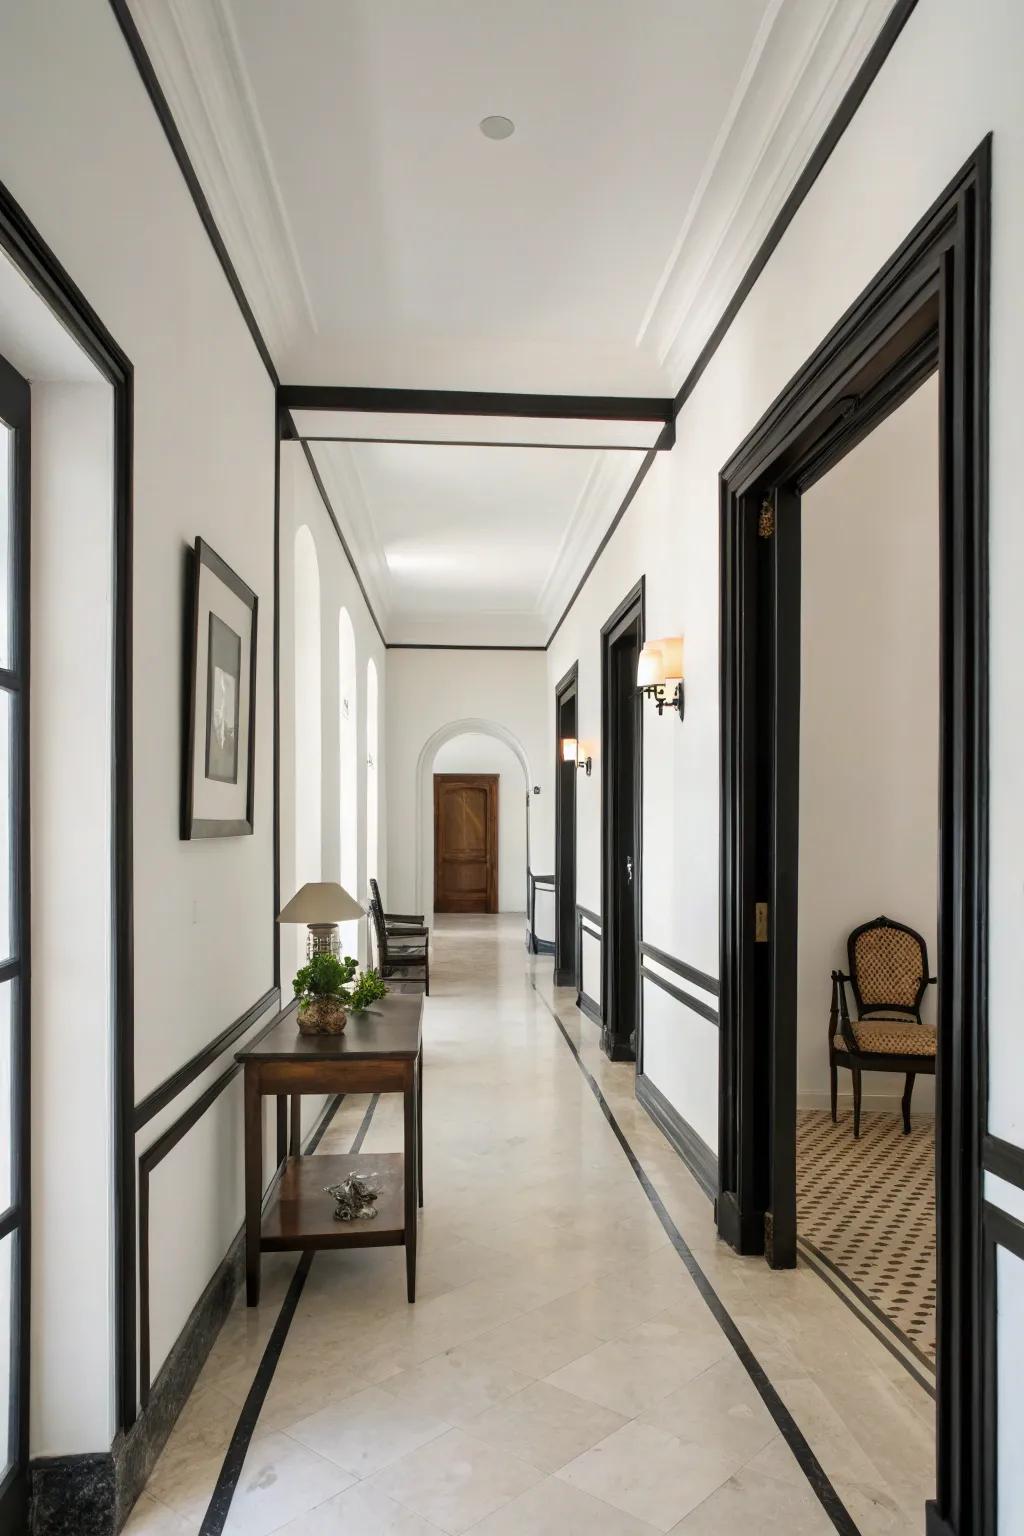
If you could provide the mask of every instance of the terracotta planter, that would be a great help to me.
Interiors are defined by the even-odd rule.
[[[339,1002],[329,997],[321,997],[299,1006],[298,1013],[298,1026],[301,1033],[309,1035],[338,1035],[344,1030],[347,1020],[347,1012]]]

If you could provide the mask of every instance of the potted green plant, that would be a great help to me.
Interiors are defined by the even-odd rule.
[[[366,970],[356,978],[359,963],[352,957],[340,958],[329,952],[314,954],[297,973],[293,982],[293,990],[299,1001],[297,1022],[303,1034],[339,1034],[346,1026],[348,1012],[362,1011],[387,994],[388,989],[376,969]]]

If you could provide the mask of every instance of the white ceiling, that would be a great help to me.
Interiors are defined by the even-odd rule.
[[[679,387],[721,316],[888,15],[894,0],[128,0],[184,141],[280,375],[286,383],[668,397]],[[360,422],[352,413],[296,413],[389,640],[542,644],[617,510],[641,457],[622,446],[649,444],[657,428],[567,423],[392,417]],[[317,437],[453,437],[475,443],[486,439],[594,444],[572,450],[410,446],[311,441]],[[489,113],[512,117],[517,131],[501,143],[484,138],[477,125]]]
[[[433,444],[320,442],[309,444],[330,499],[391,642],[544,644],[561,611],[571,574],[586,561],[618,507],[644,456],[642,451]]]

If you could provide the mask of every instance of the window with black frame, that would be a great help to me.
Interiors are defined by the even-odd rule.
[[[28,1107],[29,1103],[28,806],[28,553],[30,462],[30,390],[27,382],[0,356],[0,837],[7,866],[7,880],[0,879],[0,1401],[9,1403],[8,1416],[0,1415],[0,1536],[22,1528],[26,1498],[28,1379],[29,1181]]]

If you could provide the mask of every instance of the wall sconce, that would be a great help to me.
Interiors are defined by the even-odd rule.
[[[637,686],[642,694],[655,700],[659,715],[667,708],[675,710],[681,721],[684,717],[683,637],[668,637],[644,644],[638,660]]]
[[[562,753],[562,761],[566,763],[574,763],[580,769],[585,770],[587,777],[591,776],[592,768],[592,759],[589,755],[584,759],[578,759],[578,742],[576,738],[563,738],[561,743]]]

